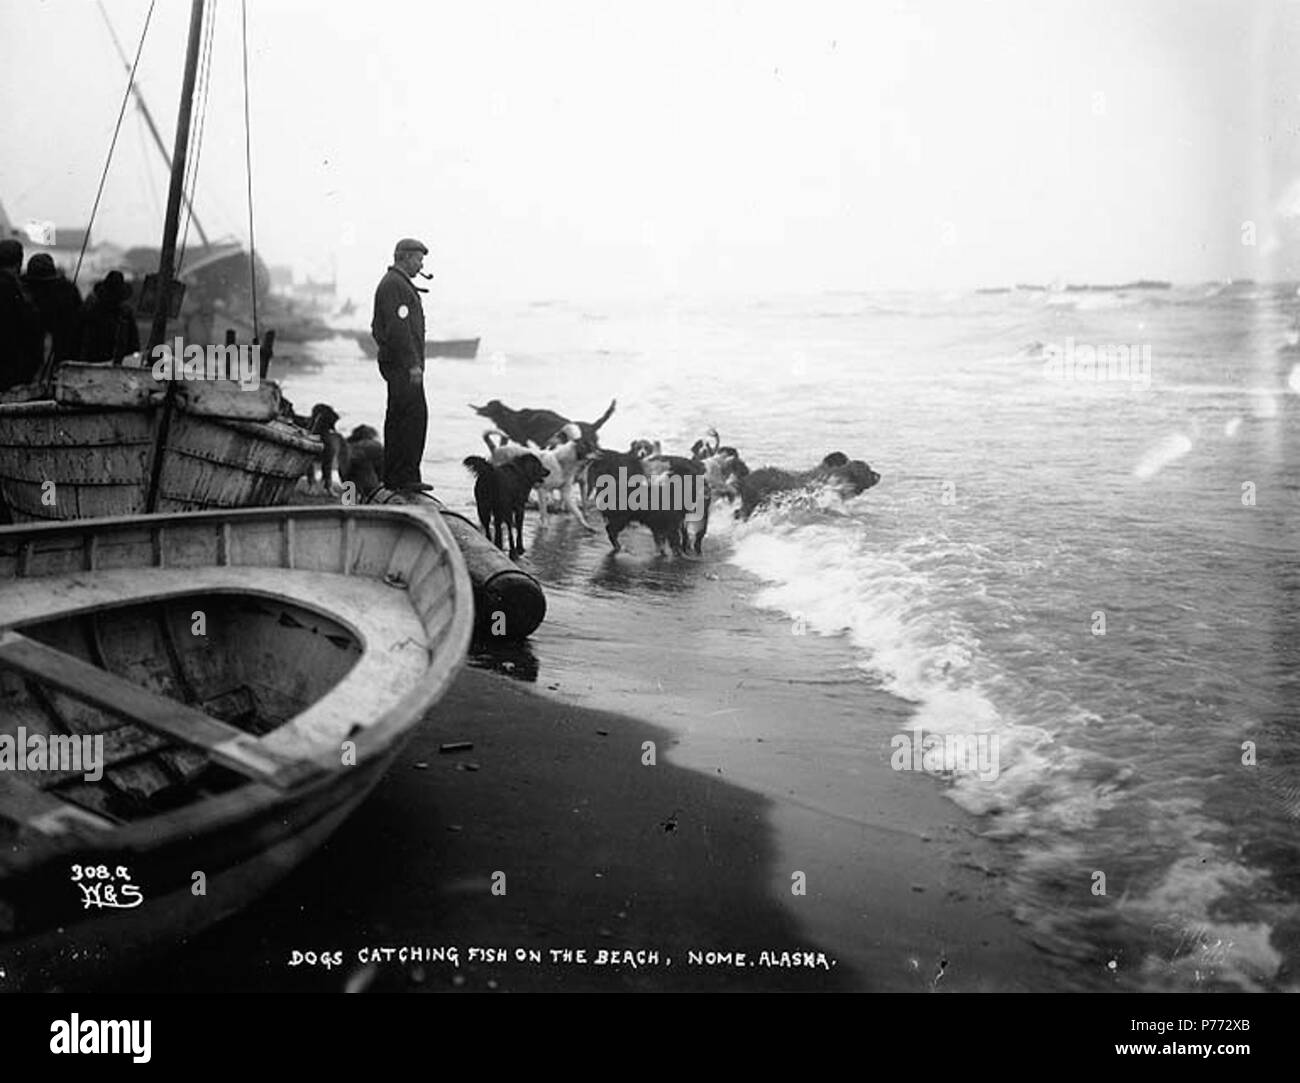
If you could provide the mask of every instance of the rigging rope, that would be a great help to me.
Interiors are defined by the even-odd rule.
[[[107,176],[126,109],[135,80],[135,76],[154,9],[156,0],[151,0],[139,41],[114,130],[112,139],[82,243],[73,277],[73,284],[77,281],[102,195]]]
[[[180,277],[184,261],[197,186],[198,173],[202,149],[211,79],[211,59],[214,34],[216,4],[212,3],[205,11],[204,44],[199,71],[199,99],[198,120],[194,141],[194,148],[186,163],[186,176],[183,183],[186,193],[185,203],[186,215],[175,272],[176,278]]]
[[[252,296],[252,307],[254,342],[260,341],[257,310],[257,292],[251,157],[251,145],[248,68],[246,0],[241,0],[241,28],[243,52],[243,74],[247,195],[249,218],[249,240],[250,289]]]
[[[153,175],[153,170],[146,164],[143,171],[148,183],[151,195],[153,213],[156,218],[162,218],[164,214],[164,206],[159,195],[156,182]],[[146,140],[145,124],[140,113],[136,113],[139,120],[136,128],[140,144],[141,161],[146,163],[150,160],[151,156]]]

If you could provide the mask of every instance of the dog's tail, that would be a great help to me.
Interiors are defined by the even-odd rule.
[[[611,401],[610,405],[601,417],[592,424],[592,429],[598,431],[614,412],[616,405],[616,399]]]
[[[490,474],[493,470],[492,464],[480,456],[468,456],[463,461],[463,465],[478,477],[482,477],[486,474]]]
[[[481,435],[488,448],[490,453],[494,451],[499,447],[507,445],[510,441],[509,435],[498,429],[488,429]],[[494,435],[502,440],[499,445],[494,445],[491,439]]]

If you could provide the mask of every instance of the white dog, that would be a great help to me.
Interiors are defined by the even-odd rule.
[[[554,490],[560,490],[561,506],[574,514],[586,529],[593,530],[581,507],[574,499],[574,484],[579,474],[600,449],[595,444],[582,438],[563,443],[553,448],[540,450],[522,445],[505,443],[508,437],[499,430],[487,430],[482,436],[489,449],[492,465],[499,465],[525,454],[534,454],[546,469],[546,477],[535,486],[539,512],[539,522],[544,529],[548,518],[549,494]],[[492,436],[500,437],[504,443],[498,445],[492,444]]]

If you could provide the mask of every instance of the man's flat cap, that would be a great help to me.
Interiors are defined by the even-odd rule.
[[[423,243],[418,240],[411,238],[405,238],[396,243],[394,255],[409,251],[416,251],[427,255],[429,250]]]

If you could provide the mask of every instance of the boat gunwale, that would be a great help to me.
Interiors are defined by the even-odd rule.
[[[324,447],[320,436],[301,429],[284,418],[275,417],[261,422],[191,411],[183,401],[178,403],[179,411],[187,420],[210,423],[241,435],[265,440],[304,454],[319,455]],[[61,403],[51,397],[17,402],[0,402],[0,420],[35,418],[47,415],[62,417],[136,413],[153,416],[161,410],[161,402],[118,406],[91,405],[87,406]],[[102,441],[91,446],[145,445],[154,443],[152,439],[124,441],[120,440]],[[0,447],[29,449],[32,445],[0,441]],[[185,453],[185,449],[169,440],[167,450],[172,453]]]
[[[443,550],[451,572],[453,613],[436,652],[430,643],[430,662],[417,684],[370,725],[347,735],[356,746],[356,763],[343,766],[335,753],[305,757],[326,769],[323,774],[285,791],[252,780],[227,792],[103,831],[103,849],[148,851],[169,843],[180,835],[216,829],[274,805],[332,785],[343,772],[366,769],[396,749],[444,695],[463,665],[473,629],[473,593],[467,567],[452,534],[435,512],[408,506],[312,506],[261,508],[113,517],[0,527],[0,543],[24,534],[40,537],[81,536],[83,540],[106,528],[220,523],[231,520],[333,520],[342,532],[359,519],[398,522],[421,532]],[[83,836],[52,836],[27,845],[28,853],[9,854],[0,865],[0,877],[17,866],[43,862],[70,850],[86,849],[87,841]],[[149,598],[123,599],[126,604],[148,604]],[[267,562],[244,566],[265,568],[284,567]],[[42,576],[15,575],[35,580]]]

